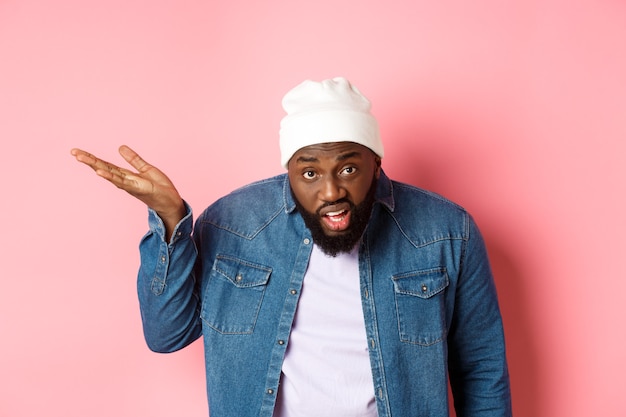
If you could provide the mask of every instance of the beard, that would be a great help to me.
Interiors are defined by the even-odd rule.
[[[343,199],[333,202],[327,203],[318,208],[315,213],[308,212],[300,203],[293,193],[292,193],[296,206],[312,236],[314,243],[327,255],[334,257],[341,253],[349,253],[360,240],[368,224],[375,200],[375,195],[377,183],[377,179],[375,176],[364,200],[357,205],[347,199]],[[344,232],[340,234],[331,236],[326,234],[321,223],[321,219],[320,210],[327,206],[340,203],[347,203],[350,205],[351,217],[349,228]]]

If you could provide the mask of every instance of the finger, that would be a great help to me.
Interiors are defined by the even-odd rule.
[[[112,179],[116,178],[121,180],[132,177],[134,173],[128,170],[106,162],[100,160],[103,164],[98,166],[94,168],[97,174],[108,179]]]
[[[126,191],[132,195],[137,196],[141,195],[149,186],[143,179],[134,172],[107,162],[98,158],[92,154],[77,148],[73,148],[71,153],[78,161],[84,163],[94,170],[97,175],[121,189]]]
[[[141,158],[139,154],[138,154],[129,147],[125,145],[123,145],[119,148],[119,152],[124,159],[135,169],[140,172],[144,172],[149,169],[151,165]]]
[[[70,151],[77,161],[84,163],[88,165],[94,164],[97,158],[89,153],[83,150],[76,148],[74,148]]]
[[[75,156],[76,160],[80,162],[89,166],[95,170],[99,168],[103,168],[107,163],[105,161],[101,160],[94,155],[82,150],[74,148],[76,149],[72,149],[71,153]]]
[[[90,153],[77,148],[71,149],[71,154],[75,156],[76,160],[90,167],[100,175],[105,178],[110,179],[114,176],[121,176],[129,174],[133,174],[131,172],[101,159]]]

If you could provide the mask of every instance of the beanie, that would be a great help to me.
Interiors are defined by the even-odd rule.
[[[290,90],[283,98],[282,105],[287,115],[281,120],[280,129],[280,139],[281,165],[286,168],[291,157],[301,148],[316,144],[334,142],[354,142],[367,147],[382,159],[384,152],[377,121],[370,112],[371,102],[354,87],[346,78],[339,77],[318,82],[307,80]]]

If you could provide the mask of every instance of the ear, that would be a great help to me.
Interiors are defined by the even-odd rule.
[[[375,160],[376,166],[375,175],[376,179],[379,179],[381,171],[382,160],[381,159],[378,155],[375,155]]]

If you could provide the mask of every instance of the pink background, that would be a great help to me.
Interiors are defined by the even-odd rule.
[[[506,328],[515,414],[521,417],[623,417],[624,377],[626,370],[624,204],[626,200],[626,2],[617,0],[341,1],[170,1],[0,0],[0,120],[3,236],[1,240],[0,335],[0,417],[206,416],[206,404],[201,343],[169,356],[150,353],[143,342],[135,290],[139,240],[146,230],[146,212],[142,204],[97,178],[68,154],[71,147],[81,147],[118,163],[117,146],[125,142],[168,173],[197,212],[236,186],[280,172],[277,133],[282,95],[301,80],[345,75],[372,99],[388,151],[382,165],[391,177],[437,191],[470,209],[483,230],[493,262]]]

